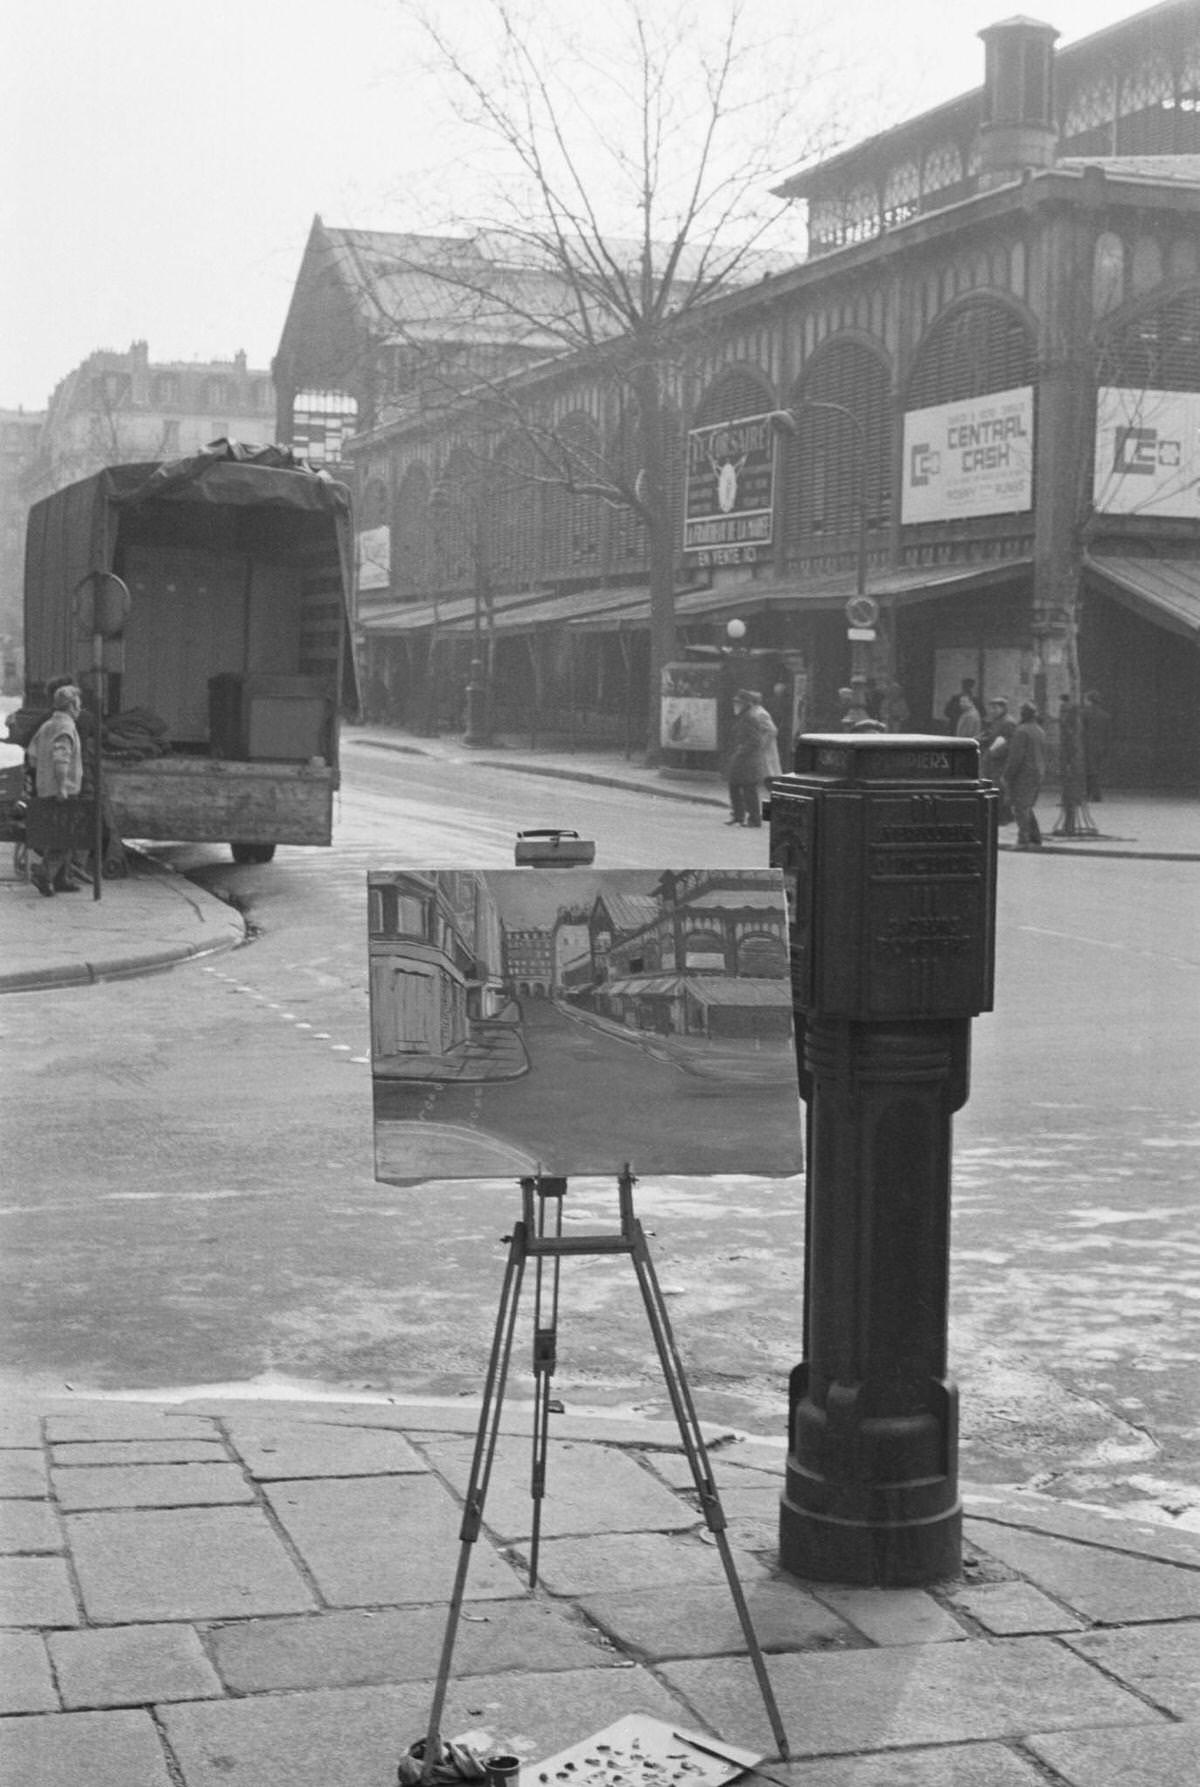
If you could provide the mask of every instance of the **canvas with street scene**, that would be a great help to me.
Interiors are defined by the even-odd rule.
[[[801,1120],[793,1037],[785,898],[779,870],[435,870],[368,873],[371,1038],[376,1178],[399,1186],[440,1179],[609,1174],[629,1163],[636,1173],[794,1175],[802,1170]]]

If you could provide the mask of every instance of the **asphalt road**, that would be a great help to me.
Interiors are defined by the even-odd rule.
[[[509,866],[517,828],[568,824],[596,838],[600,866],[763,865],[767,837],[724,828],[719,810],[359,749],[349,751],[334,850],[282,852],[270,867],[235,867],[217,850],[165,848],[163,853],[247,911],[255,941],[236,955],[133,982],[6,997],[0,1010],[7,1192],[0,1216],[0,1373],[25,1385],[147,1391],[224,1384],[373,1394],[472,1394],[481,1384],[516,1195],[510,1178],[399,1189],[373,1179],[365,924],[365,870],[401,866]],[[1195,1222],[1197,979],[1195,864],[1007,855],[1001,863],[998,1010],[975,1023],[972,1097],[956,1124],[950,1360],[963,1392],[963,1475],[1131,1504],[1160,1518],[1200,1522],[1200,1243]],[[787,1371],[799,1356],[803,1181],[728,1174],[642,1178],[637,1195],[702,1413],[766,1433],[783,1431]],[[668,1412],[627,1261],[573,1261],[564,1285],[558,1392],[566,1401]],[[606,1178],[571,1181],[569,1222],[615,1224],[615,1187]]]
[[[415,1085],[392,1079],[376,1079],[373,1104],[380,1149],[410,1177],[428,1132],[448,1127],[464,1140],[443,1152],[464,1163],[462,1176],[471,1176],[472,1137],[498,1138],[524,1159],[519,1171],[564,1175],[603,1174],[632,1161],[641,1173],[735,1173],[749,1169],[771,1176],[802,1171],[800,1108],[793,1053],[781,1064],[777,1051],[728,1050],[741,1073],[720,1073],[720,1052],[695,1062],[674,1060],[651,1038],[625,1035],[564,1012],[547,1000],[522,1001],[520,1027],[529,1067],[519,1078],[490,1082]],[[435,1134],[425,1157],[437,1159]],[[763,1070],[753,1079],[746,1075],[756,1064]]]

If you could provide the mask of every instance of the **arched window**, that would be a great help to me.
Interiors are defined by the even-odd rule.
[[[1125,250],[1122,238],[1113,232],[1104,232],[1097,239],[1093,253],[1093,311],[1099,317],[1116,308],[1123,302],[1125,286]]]
[[[894,420],[888,366],[881,356],[858,340],[833,338],[814,356],[790,399],[796,432],[786,440],[783,465],[786,536],[790,546],[815,543],[834,534],[857,534],[860,499],[864,505],[868,529],[884,527],[891,517]]]
[[[1026,322],[1007,304],[980,296],[940,316],[928,330],[918,349],[906,396],[906,409],[920,409],[1032,384],[1036,369],[1035,343]]]
[[[359,504],[358,521],[361,528],[373,528],[385,524],[387,520],[388,494],[387,486],[383,479],[373,476],[367,479]]]
[[[500,442],[488,472],[488,552],[490,572],[497,587],[512,589],[528,587],[537,577],[540,566],[540,527],[541,501],[535,450],[527,437],[515,431]]]
[[[398,594],[415,595],[425,590],[428,581],[431,543],[428,509],[431,485],[429,475],[424,466],[413,466],[405,473],[394,504],[391,562],[393,588]]]
[[[1200,287],[1195,287],[1123,321],[1102,348],[1100,359],[1100,383],[1134,391],[1152,390],[1200,391]]]
[[[695,411],[692,426],[703,427],[763,414],[776,407],[769,386],[759,377],[743,368],[735,368],[719,376],[709,388]]]
[[[432,581],[437,589],[466,591],[474,589],[478,551],[478,473],[471,455],[460,448],[452,452],[430,496],[428,507],[431,521]]]
[[[569,415],[554,429],[554,441],[548,451],[555,467],[561,469],[561,481],[548,483],[543,498],[543,569],[550,575],[569,576],[597,570],[599,565],[602,501],[597,495],[574,492],[568,485],[595,484],[606,476],[597,429],[588,415],[578,412]]]

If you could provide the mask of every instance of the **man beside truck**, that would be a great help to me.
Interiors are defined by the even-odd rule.
[[[73,823],[83,787],[83,756],[77,723],[83,706],[79,688],[69,682],[54,690],[51,715],[41,724],[26,749],[33,776],[33,797],[40,803],[53,803],[62,810],[43,814],[42,834],[46,839],[38,866],[31,872],[33,883],[44,897],[79,891],[70,877]]]

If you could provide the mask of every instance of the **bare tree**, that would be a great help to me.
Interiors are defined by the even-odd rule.
[[[458,11],[414,2],[407,9],[419,21],[435,69],[486,153],[484,200],[466,224],[464,242],[479,241],[489,253],[414,262],[413,271],[438,283],[460,313],[464,338],[474,331],[543,361],[558,356],[602,393],[608,425],[588,443],[558,425],[546,378],[511,372],[512,356],[450,355],[398,313],[388,326],[410,357],[436,359],[423,383],[425,409],[442,402],[461,415],[469,402],[479,426],[480,458],[492,456],[498,435],[521,433],[525,477],[629,511],[645,527],[651,612],[649,738],[656,751],[659,673],[675,652],[674,598],[677,543],[673,536],[670,476],[672,417],[683,396],[689,365],[713,327],[709,313],[714,299],[780,265],[784,204],[769,193],[781,170],[816,149],[815,134],[799,144],[800,82],[788,75],[796,41],[754,37],[755,0],[625,0],[598,10],[491,0]]]

